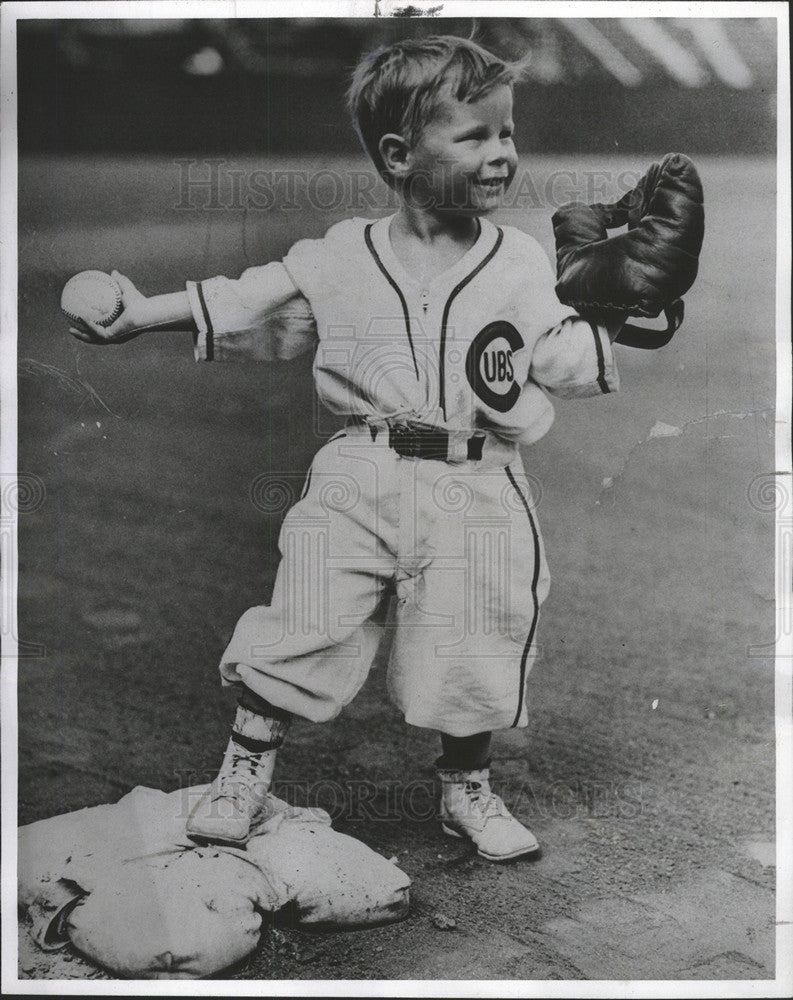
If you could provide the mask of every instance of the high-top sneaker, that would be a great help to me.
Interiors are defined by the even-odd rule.
[[[270,801],[269,791],[273,776],[276,754],[288,725],[277,720],[266,719],[242,708],[238,708],[234,727],[218,774],[191,812],[186,823],[186,834],[197,843],[224,843],[236,846],[244,845],[257,828],[274,814]]]
[[[489,768],[469,771],[438,769],[437,773],[442,785],[440,815],[443,831],[451,836],[471,839],[476,846],[480,856],[492,861],[505,861],[538,851],[539,845],[533,834],[509,812],[502,799],[491,790],[489,782]]]

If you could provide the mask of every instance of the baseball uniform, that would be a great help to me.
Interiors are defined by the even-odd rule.
[[[614,392],[619,382],[606,330],[579,317],[557,300],[549,262],[537,242],[519,230],[482,220],[475,243],[455,265],[426,283],[407,273],[391,249],[388,217],[376,221],[354,218],[332,227],[323,239],[298,241],[282,261],[248,270],[236,281],[221,277],[187,285],[197,329],[195,353],[198,360],[290,358],[313,348],[317,394],[331,411],[351,419],[314,457],[302,497],[286,515],[279,539],[281,558],[270,605],[250,609],[241,617],[219,668],[226,683],[242,682],[272,703],[316,722],[334,717],[364,684],[381,633],[370,621],[388,584],[397,586],[396,627],[388,669],[388,691],[408,722],[458,736],[526,724],[525,682],[532,663],[539,608],[548,591],[549,578],[530,488],[517,447],[544,436],[554,417],[546,391],[566,398]],[[389,444],[391,429],[407,423],[442,429],[449,441],[444,459],[403,457]]]

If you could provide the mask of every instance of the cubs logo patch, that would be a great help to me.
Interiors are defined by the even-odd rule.
[[[513,354],[525,346],[516,328],[503,319],[489,324],[478,333],[469,347],[465,364],[466,376],[474,392],[488,406],[500,412],[506,412],[514,406],[520,394],[520,387],[515,381]]]

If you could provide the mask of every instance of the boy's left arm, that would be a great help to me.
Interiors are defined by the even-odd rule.
[[[620,386],[611,344],[619,333],[625,318],[625,314],[613,312],[592,321],[579,315],[573,307],[561,304],[555,291],[555,276],[545,253],[536,241],[522,233],[516,233],[520,251],[514,260],[520,269],[522,289],[532,303],[531,314],[540,336],[533,342],[529,378],[551,394],[565,398],[584,397],[616,392]]]
[[[529,377],[554,395],[565,398],[584,397],[611,393],[619,390],[619,378],[613,353],[612,346],[624,323],[624,317],[615,315],[604,321],[591,321],[578,315],[569,315],[542,335],[535,344]]]
[[[616,339],[628,346],[651,350],[666,344],[683,319],[682,297],[695,281],[704,232],[704,200],[701,181],[693,162],[682,154],[670,153],[647,170],[636,186],[614,204],[570,204],[560,207],[553,216],[557,263],[555,292],[559,302],[584,315],[566,318],[537,341],[532,361],[532,377],[552,392],[568,397],[615,391],[618,385],[611,345]],[[665,332],[647,330],[624,323],[629,316],[657,317],[663,310],[669,323]],[[609,238],[609,231],[624,228],[623,232]]]

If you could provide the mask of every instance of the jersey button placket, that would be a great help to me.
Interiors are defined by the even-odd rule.
[[[433,342],[434,328],[430,320],[431,291],[428,285],[419,288],[416,300],[419,307],[417,313],[417,328],[422,331],[422,339],[425,345],[425,349],[422,353],[426,361],[420,367],[424,391],[424,402],[426,407],[430,408],[431,387],[433,379],[431,373],[433,369],[426,366]]]

